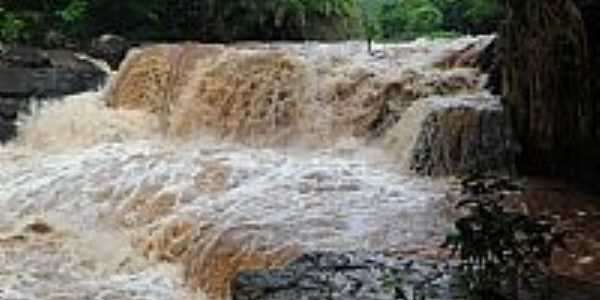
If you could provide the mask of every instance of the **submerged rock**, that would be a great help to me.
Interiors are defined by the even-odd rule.
[[[362,300],[366,299],[379,300],[412,299],[416,296],[422,296],[428,299],[454,299],[450,287],[450,277],[444,275],[446,271],[439,269],[434,263],[417,263],[413,261],[391,258],[379,253],[354,253],[314,252],[303,256],[285,268],[267,271],[255,271],[242,273],[233,284],[232,288],[234,300],[282,300],[286,299],[306,300],[310,299],[319,300],[325,299]]]

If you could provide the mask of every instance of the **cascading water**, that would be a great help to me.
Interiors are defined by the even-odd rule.
[[[444,181],[420,178],[402,170],[394,152],[401,143],[406,152],[416,140],[413,133],[422,121],[416,107],[420,100],[431,95],[478,91],[482,77],[472,69],[446,70],[432,67],[449,55],[469,45],[485,43],[488,37],[384,46],[384,58],[368,57],[359,44],[281,44],[231,47],[190,45],[162,45],[133,51],[107,90],[75,96],[36,110],[31,117],[22,120],[18,141],[0,148],[0,299],[184,299],[205,296],[209,299],[227,298],[231,279],[241,270],[282,266],[306,250],[405,250],[436,245],[448,224],[444,196],[449,186]]]

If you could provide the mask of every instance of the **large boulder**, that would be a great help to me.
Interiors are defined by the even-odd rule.
[[[92,63],[80,58],[74,52],[63,50],[46,51],[34,48],[14,46],[13,47],[0,47],[0,142],[4,142],[15,135],[15,128],[14,124],[19,112],[29,107],[30,99],[39,99],[56,98],[68,95],[96,89],[103,85],[107,78],[108,74]]]

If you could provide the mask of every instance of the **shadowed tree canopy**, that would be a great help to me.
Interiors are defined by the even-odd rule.
[[[0,33],[3,40],[9,40],[27,42],[38,42],[59,35],[76,40],[108,33],[119,34],[132,39],[158,39],[162,40],[193,39],[204,41],[293,39],[347,39],[361,32],[360,12],[356,0],[239,0],[233,1],[211,0],[133,0],[123,1],[101,0],[5,0],[0,12]]]
[[[443,35],[463,33],[488,33],[494,30],[502,14],[501,6],[494,0],[259,0],[130,0],[124,1],[100,0],[4,0],[0,12],[0,38],[4,41],[59,46],[67,41],[75,43],[107,33],[118,34],[134,40],[198,40],[208,42],[243,40],[330,40],[359,38],[365,36],[388,39],[408,39],[426,35]]]

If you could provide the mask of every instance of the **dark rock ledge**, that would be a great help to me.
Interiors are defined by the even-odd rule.
[[[57,98],[99,88],[107,80],[108,74],[99,67],[88,61],[78,58],[75,53],[65,50],[50,50],[46,51],[35,48],[16,46],[0,46],[0,143],[5,142],[12,138],[16,133],[15,123],[20,113],[26,112],[32,99],[41,99]]]

